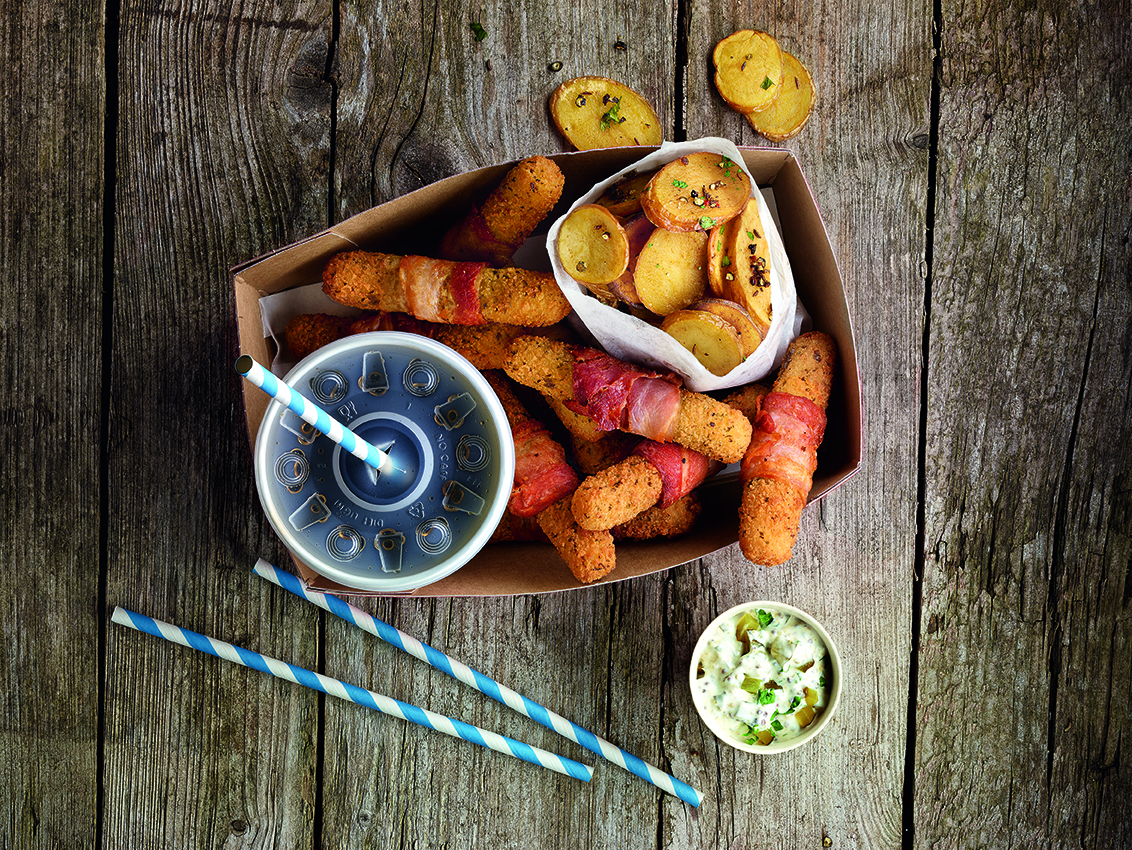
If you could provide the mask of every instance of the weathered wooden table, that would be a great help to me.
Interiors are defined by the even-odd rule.
[[[1128,1],[1058,2],[738,3],[382,3],[30,3],[0,14],[8,85],[1,114],[3,482],[0,785],[0,847],[1097,847],[1132,847],[1132,616],[1132,15]],[[748,567],[735,547],[653,576],[574,592],[509,598],[363,601],[370,612],[450,652],[708,792],[697,810],[608,765],[587,785],[112,625],[115,604],[181,624],[579,758],[585,751],[250,575],[256,557],[286,561],[257,504],[239,394],[230,267],[417,187],[472,167],[566,149],[547,116],[547,95],[577,74],[614,76],[652,99],[671,140],[721,134],[740,144],[766,144],[714,93],[709,52],[720,37],[746,27],[767,29],[813,69],[820,101],[809,126],[790,144],[808,176],[839,260],[855,325],[865,410],[866,456],[859,475],[806,512],[794,560],[775,570]],[[717,611],[752,598],[787,599],[822,618],[844,653],[846,692],[831,729],[811,745],[778,758],[749,757],[718,745],[694,715],[684,673],[695,638]]]

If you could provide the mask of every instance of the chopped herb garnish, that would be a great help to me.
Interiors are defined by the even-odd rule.
[[[764,90],[768,89],[774,85],[773,80],[767,75],[760,87]]]
[[[721,262],[721,267],[728,267],[731,263],[730,259],[727,255],[723,255]]]
[[[707,216],[703,216],[700,220],[700,225],[702,229],[707,230],[714,226],[715,222],[713,218]]]
[[[766,628],[773,620],[773,616],[763,609],[759,609],[757,613],[759,621],[761,627]]]
[[[687,184],[686,181],[678,180],[673,180],[672,185],[676,188],[687,188]]]
[[[608,111],[603,114],[601,119],[600,126],[602,130],[608,130],[611,124],[615,123],[619,123],[624,119],[619,119],[618,115],[620,104],[618,98],[611,98],[613,104]]]
[[[824,676],[820,676],[818,681],[819,687],[825,687],[825,678]]]
[[[771,721],[771,728],[775,731],[782,731],[784,727],[782,723],[776,719]]]
[[[470,27],[473,34],[477,42],[483,41],[487,36],[487,31],[479,22],[471,22]]]
[[[758,699],[760,704],[765,705],[773,704],[777,699],[773,690],[766,687],[758,692]]]
[[[793,711],[800,706],[802,701],[800,697],[795,696],[791,701],[788,711],[789,712]]]

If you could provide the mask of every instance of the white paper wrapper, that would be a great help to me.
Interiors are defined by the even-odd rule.
[[[764,378],[780,363],[790,341],[800,333],[805,313],[798,301],[789,261],[774,217],[761,190],[752,186],[752,194],[758,201],[762,220],[767,233],[771,257],[772,323],[765,339],[756,352],[725,376],[715,376],[673,337],[642,320],[601,303],[563,269],[555,248],[563,220],[578,206],[595,202],[605,189],[629,172],[651,170],[681,156],[700,151],[711,151],[741,163],[743,158],[734,143],[722,138],[704,138],[681,143],[664,142],[658,150],[596,185],[552,225],[546,238],[552,269],[559,285],[581,322],[608,353],[618,358],[656,369],[670,370],[682,375],[689,390],[702,392],[739,386]]]
[[[285,338],[285,329],[292,319],[301,314],[322,313],[340,316],[359,316],[363,312],[356,308],[343,305],[325,295],[320,282],[298,287],[260,298],[259,303],[264,337],[275,340],[277,353],[270,367],[272,372],[278,377],[284,377],[297,363],[288,349]]]

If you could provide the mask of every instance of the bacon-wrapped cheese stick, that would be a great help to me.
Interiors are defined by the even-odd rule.
[[[700,514],[702,506],[694,492],[686,495],[667,507],[655,505],[645,510],[630,520],[613,528],[612,533],[615,540],[646,540],[679,536],[691,530]]]
[[[597,350],[525,335],[515,340],[510,349],[504,368],[508,375],[521,384],[534,388],[547,397],[559,399],[576,411],[586,413],[605,432],[618,429],[660,442],[674,442],[726,463],[739,462],[750,440],[751,424],[741,413],[708,396],[681,389],[677,376],[644,371]]]
[[[625,460],[585,479],[574,493],[571,504],[572,510],[580,526],[590,530],[612,528],[628,521],[655,505],[662,508],[670,506],[700,485],[709,474],[721,468],[721,464],[712,461],[700,453],[675,444],[642,440]]]
[[[746,558],[756,564],[777,565],[789,560],[797,536],[801,512],[807,501],[816,464],[816,453],[823,437],[826,421],[825,411],[831,391],[835,346],[831,338],[821,333],[808,333],[791,342],[772,391],[763,400],[751,442],[743,460],[740,476],[744,482],[740,516],[739,538],[741,550]]]
[[[544,396],[549,406],[572,436],[578,439],[596,443],[611,432],[602,430],[590,417],[570,409],[562,399],[549,396]]]
[[[363,309],[410,314],[425,321],[448,324],[473,325],[496,322],[534,327],[550,326],[564,319],[571,309],[552,274],[513,268],[492,269],[479,262],[457,262],[423,257],[352,251],[332,256],[323,274],[323,290],[331,298],[341,303]]]
[[[551,210],[561,195],[564,184],[564,175],[555,163],[543,156],[535,156],[521,161],[510,170],[499,185],[482,204],[473,208],[466,217],[451,228],[442,240],[440,252],[445,259],[464,261],[482,261],[498,266],[508,265],[513,255]]]
[[[604,437],[594,441],[588,441],[571,434],[571,438],[575,465],[585,476],[593,475],[623,460],[636,438],[620,431],[607,433]]]
[[[485,372],[485,376],[500,400],[508,419],[513,438],[516,458],[514,482],[508,508],[511,513],[519,517],[532,517],[558,500],[573,493],[579,482],[578,473],[567,463],[565,451],[539,422],[528,415],[522,404],[499,373]]]
[[[762,401],[770,391],[767,386],[757,383],[751,383],[735,390],[729,394],[723,399],[723,403],[742,412],[753,424],[761,410]]]
[[[569,495],[540,512],[536,518],[539,525],[578,580],[584,583],[593,582],[611,572],[616,565],[613,538],[609,531],[588,532],[578,526],[571,512]]]
[[[695,493],[690,493],[670,506],[663,508],[654,505],[627,522],[613,528],[610,532],[614,541],[642,541],[679,536],[688,532],[692,529],[701,512],[702,507]],[[511,542],[550,542],[539,526],[537,518],[519,518],[507,511],[490,539],[492,543]]]
[[[367,311],[359,316],[340,317],[323,314],[302,314],[291,320],[285,332],[289,347],[296,359],[301,359],[318,348],[349,335],[379,331],[397,331],[427,336],[448,346],[466,358],[479,370],[501,370],[510,344],[517,337],[531,333],[532,329],[514,325],[495,323],[471,326],[441,324],[421,321],[407,314]],[[540,329],[540,333],[561,336],[572,332],[563,324]]]
[[[663,510],[682,499],[723,466],[720,462],[710,460],[700,453],[674,444],[644,440],[637,443],[625,460],[588,475],[579,486],[572,499],[572,509],[580,525],[588,529],[610,528],[628,522],[639,514],[653,507]],[[753,422],[769,389],[757,383],[736,390],[724,399],[724,403],[739,410]]]
[[[615,553],[612,535],[608,531],[592,532],[579,528],[569,510],[570,496],[579,483],[577,473],[566,463],[563,449],[538,422],[531,417],[499,373],[485,372],[485,376],[500,399],[511,427],[515,445],[516,461],[515,481],[507,511],[520,519],[533,516],[539,527],[557,550],[573,574],[584,583],[593,581],[611,571],[615,565]]]

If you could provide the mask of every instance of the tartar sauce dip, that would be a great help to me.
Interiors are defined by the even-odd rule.
[[[792,614],[768,608],[742,610],[718,624],[706,638],[693,686],[694,696],[702,711],[736,740],[750,745],[784,741],[799,736],[826,706],[830,693],[825,646],[813,629]]]

